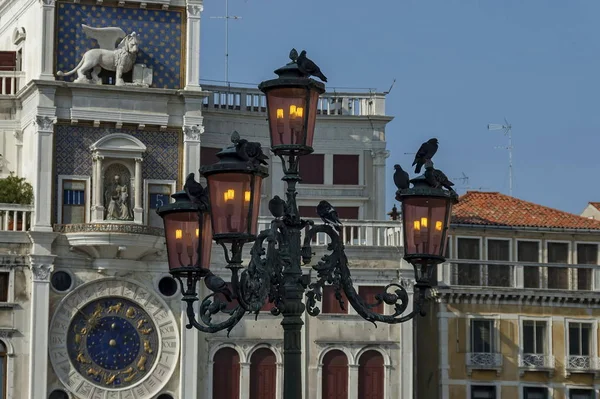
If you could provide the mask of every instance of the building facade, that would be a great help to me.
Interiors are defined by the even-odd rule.
[[[600,222],[548,208],[497,193],[470,192],[463,196],[454,210],[447,263],[439,268],[438,304],[432,304],[430,314],[417,324],[418,342],[416,352],[421,354],[424,346],[437,342],[435,350],[429,350],[434,361],[418,364],[418,397],[454,399],[462,398],[577,399],[598,398],[600,393],[599,375],[598,326],[600,307],[597,292],[600,287],[598,264],[600,236]]]
[[[268,146],[264,96],[256,89],[199,86],[199,64],[202,2],[198,0],[92,1],[0,0],[0,177],[15,174],[33,185],[34,204],[0,204],[0,398],[113,398],[282,398],[282,330],[267,304],[256,320],[244,320],[227,336],[223,333],[208,335],[187,329],[178,287],[167,271],[162,221],[154,211],[181,187],[186,175],[215,160],[215,151],[227,145],[232,131]],[[376,93],[325,93],[320,100],[314,153],[299,166],[304,182],[298,187],[301,216],[315,218],[315,206],[324,197],[334,204],[345,221],[345,240],[358,293],[369,299],[391,281],[403,283],[411,291],[411,269],[401,262],[400,224],[385,221],[386,124],[393,118],[385,115],[385,95]],[[304,397],[396,398],[412,396],[412,335],[411,325],[375,327],[333,301],[333,293],[326,291],[318,318],[304,318]],[[280,161],[271,158],[263,196],[261,227],[268,225],[266,201],[284,190]],[[222,252],[215,247],[211,269],[228,279]],[[326,244],[321,236],[315,244],[316,259],[325,252]]]

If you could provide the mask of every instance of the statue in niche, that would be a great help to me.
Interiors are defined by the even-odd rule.
[[[111,184],[106,185],[107,189],[105,192],[105,208],[107,209],[106,220],[133,220],[129,204],[129,190],[127,184],[122,184],[120,175],[115,175]]]
[[[81,83],[87,83],[102,84],[102,79],[98,76],[102,69],[116,72],[116,77],[115,86],[122,86],[126,85],[122,77],[123,74],[132,70],[139,50],[138,43],[138,35],[134,32],[128,35],[120,28],[116,27],[108,27],[98,28],[92,27],[82,24],[83,30],[87,37],[92,39],[96,39],[100,48],[91,49],[86,52],[77,66],[72,70],[66,73],[61,71],[56,72],[58,76],[69,76],[77,72],[78,77],[74,82]],[[120,40],[119,44],[115,46],[116,40]],[[91,73],[91,80],[86,76]]]

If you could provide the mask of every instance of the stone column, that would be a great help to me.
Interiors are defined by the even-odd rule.
[[[47,398],[48,362],[48,340],[49,312],[50,276],[53,269],[54,255],[30,255],[30,262],[31,274],[32,280],[30,310],[31,314],[30,323],[30,342],[28,379],[29,391],[29,399]]]
[[[42,52],[39,78],[45,80],[55,80],[53,68],[54,44],[54,33],[55,11],[55,0],[41,0],[42,12],[42,35],[41,39],[42,41],[41,48]]]
[[[389,156],[390,152],[384,149],[379,149],[377,150],[372,150],[371,153],[373,161],[373,173],[372,177],[373,185],[372,198],[374,199],[371,218],[374,220],[386,220],[386,173],[385,167],[386,165],[386,160]]]
[[[134,193],[135,197],[134,202],[134,222],[141,224],[143,223],[143,212],[142,201],[143,189],[142,168],[142,164],[143,158],[135,158],[135,189]]]
[[[200,397],[198,389],[198,375],[199,331],[194,328],[190,329],[185,328],[188,322],[187,311],[187,304],[182,301],[181,322],[181,352],[180,371],[181,375],[180,382],[180,393],[179,397],[184,398],[196,398]],[[212,359],[209,359],[208,365],[209,369],[208,371],[209,377],[212,377],[213,365]],[[196,302],[194,307],[197,315],[198,313],[198,302]],[[210,378],[205,383],[212,385],[212,378]]]
[[[200,176],[198,176],[201,162],[200,157],[201,139],[201,135],[204,131],[204,126],[200,125],[193,125],[189,126],[184,126],[183,129],[184,137],[183,174],[184,179],[189,173],[196,173],[196,180],[199,180]]]
[[[240,395],[239,399],[249,399],[250,385],[250,368],[251,362],[240,362]]]
[[[92,183],[94,195],[94,204],[92,208],[92,212],[91,221],[101,221],[104,219],[103,192],[104,191],[102,173],[102,166],[104,157],[102,155],[94,154],[93,158],[94,164],[93,176]]]
[[[185,90],[197,90],[201,91],[200,82],[200,35],[201,13],[203,10],[203,6],[200,2],[192,0],[187,0],[187,28],[186,51],[186,74]]]
[[[34,159],[38,169],[34,171],[33,185],[34,193],[34,216],[31,225],[31,231],[43,231],[52,232],[51,215],[51,210],[49,206],[52,202],[52,184],[53,180],[52,167],[53,141],[54,125],[56,122],[56,117],[50,116],[42,116],[38,115],[35,119],[36,130],[34,134]]]
[[[358,390],[359,368],[359,364],[349,364],[348,367],[348,399],[359,399],[358,394]]]

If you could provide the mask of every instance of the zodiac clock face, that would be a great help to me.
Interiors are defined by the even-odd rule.
[[[175,367],[179,351],[177,328],[172,314],[162,300],[145,288],[131,281],[112,279],[104,279],[83,285],[65,297],[58,306],[50,327],[50,354],[52,365],[59,378],[68,389],[79,398],[134,398],[138,399],[154,397],[168,381]]]

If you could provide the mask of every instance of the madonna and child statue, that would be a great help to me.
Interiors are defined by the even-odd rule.
[[[107,187],[105,194],[105,198],[106,220],[119,220],[126,221],[133,220],[133,217],[130,206],[130,197],[127,182],[123,183],[119,175],[115,175],[112,183],[104,186]]]

